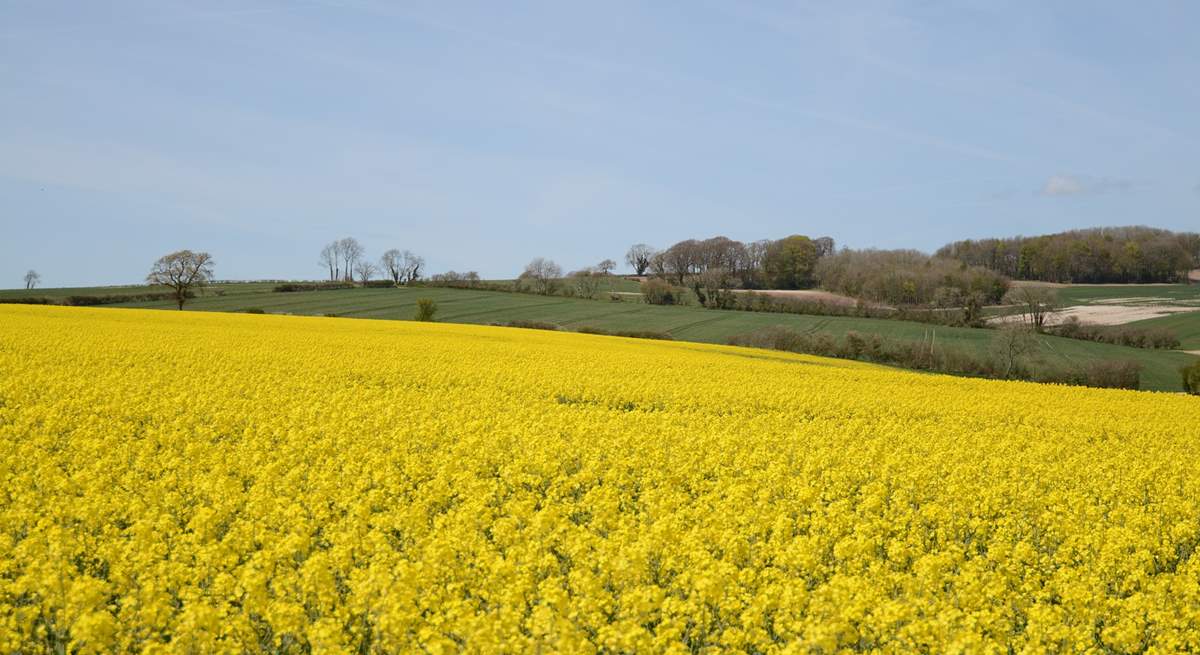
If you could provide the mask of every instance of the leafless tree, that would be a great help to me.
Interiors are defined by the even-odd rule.
[[[364,259],[359,261],[355,264],[354,273],[358,278],[361,285],[366,286],[377,272],[378,268],[374,264]]]
[[[562,276],[562,268],[553,261],[540,257],[532,260],[525,268],[519,277],[519,281],[528,282],[535,292],[545,295],[551,294],[557,286],[559,280]]]
[[[424,259],[405,249],[401,254],[401,266],[403,283],[407,285],[419,279],[421,270],[425,264]]]
[[[644,243],[640,243],[632,246],[625,255],[625,261],[634,271],[636,275],[640,276],[644,275],[651,266],[651,261],[657,251],[654,248]]]
[[[666,279],[668,276],[668,267],[666,253],[662,251],[657,251],[650,257],[649,264],[649,269],[655,276]]]
[[[335,242],[343,267],[342,273],[346,282],[352,281],[352,275],[355,270],[355,265],[361,260],[365,253],[365,250],[357,240],[351,237],[347,237]]]
[[[817,257],[819,258],[833,254],[835,250],[835,242],[833,238],[826,236],[813,239],[813,243],[817,249]]]
[[[338,281],[340,273],[340,253],[339,242],[335,241],[323,247],[320,254],[319,264],[328,269],[330,281]]]
[[[31,269],[24,275],[25,288],[28,290],[35,288],[37,284],[39,284],[41,280],[41,276],[35,270]]]
[[[155,262],[146,280],[148,284],[166,286],[171,288],[179,309],[182,310],[186,299],[193,295],[193,290],[199,290],[212,281],[214,262],[210,254],[203,252],[198,253],[188,250],[182,250],[164,256]]]
[[[611,259],[605,259],[595,266],[595,272],[605,276],[610,275],[612,271],[616,268],[616,262]]]
[[[1049,319],[1060,309],[1057,292],[1053,288],[1039,286],[1023,285],[1011,289],[1004,298],[1005,303],[1017,306],[1025,323],[1037,332],[1041,332]]]
[[[1011,377],[1021,358],[1034,351],[1037,345],[1033,331],[1029,326],[1022,324],[1010,324],[996,330],[991,346],[994,355],[998,358],[1005,369],[1004,375],[1006,379]]]
[[[405,274],[402,253],[396,249],[390,249],[383,253],[380,259],[380,267],[383,272],[390,277],[398,287]]]
[[[570,274],[571,281],[576,294],[581,298],[594,299],[598,293],[601,279],[604,274],[597,269],[590,268],[586,268]]]

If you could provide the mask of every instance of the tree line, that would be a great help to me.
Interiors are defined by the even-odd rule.
[[[425,264],[424,259],[408,250],[390,249],[384,252],[377,263],[371,261],[365,255],[366,249],[353,237],[347,237],[330,242],[321,249],[318,264],[327,271],[331,282],[341,281],[350,282],[357,280],[362,284],[367,284],[378,275],[384,275],[396,285],[408,284],[420,279],[422,270]]]
[[[1142,226],[1091,228],[1031,237],[992,238],[959,241],[946,245],[937,251],[937,256],[956,260],[968,265],[984,267],[1012,278],[1064,283],[1164,283],[1186,281],[1188,272],[1200,266],[1200,234],[1189,232],[1180,233]]]
[[[721,236],[701,240],[687,239],[660,251],[642,242],[629,248],[625,260],[638,276],[650,276],[692,291],[701,304],[714,308],[734,305],[733,290],[819,288],[868,301],[908,307],[914,305],[959,307],[970,304],[982,305],[1000,302],[1008,288],[1008,280],[1001,274],[985,268],[909,250],[837,250],[833,238],[793,235],[780,239],[744,243]],[[659,284],[650,283],[647,291],[652,298],[662,298],[669,302],[677,296]]]

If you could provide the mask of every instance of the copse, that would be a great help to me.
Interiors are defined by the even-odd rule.
[[[1071,283],[1145,283],[1186,281],[1188,270],[1200,267],[1200,234],[1189,232],[1178,233],[1143,226],[1084,229],[1031,237],[995,238],[958,241],[939,249],[937,256],[957,260],[969,265],[984,267],[1016,279]]]
[[[820,286],[826,290],[864,300],[898,306],[970,304],[993,304],[999,302],[1008,290],[1008,280],[1001,274],[979,267],[967,266],[957,261],[927,255],[916,250],[843,250],[819,259],[815,267],[814,276]]]
[[[800,289],[815,285],[814,272],[821,251],[813,240],[804,235],[793,235],[771,243],[766,250],[763,266],[766,279],[773,289]]]
[[[528,284],[536,294],[550,295],[558,288],[559,282],[563,275],[562,268],[551,260],[541,257],[537,257],[528,264],[518,278],[518,284]]]

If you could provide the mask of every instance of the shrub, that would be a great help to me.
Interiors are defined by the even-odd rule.
[[[433,321],[438,308],[437,304],[433,299],[427,298],[421,298],[417,300],[417,310],[415,316],[415,320],[420,321]]]
[[[58,304],[54,299],[46,297],[14,297],[12,298],[0,298],[0,304],[18,304],[41,305],[47,305]]]
[[[1181,368],[1181,372],[1184,391],[1190,394],[1196,395],[1200,395],[1200,359],[1189,366]]]
[[[674,287],[666,281],[658,278],[651,278],[644,281],[640,284],[640,289],[644,303],[659,305],[669,305],[682,304],[681,290]]]
[[[1131,360],[1102,360],[1087,363],[1083,368],[1084,383],[1086,386],[1107,388],[1138,389],[1140,385],[1140,378],[1141,364]]]
[[[242,310],[243,313],[252,314],[265,314],[264,309],[255,307],[251,308],[246,308]]]

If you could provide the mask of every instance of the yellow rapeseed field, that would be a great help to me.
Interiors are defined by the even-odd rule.
[[[766,351],[473,326],[133,310],[0,306],[0,652],[296,653],[595,652],[1175,652],[1200,648],[1200,401],[1176,395],[967,380]]]

